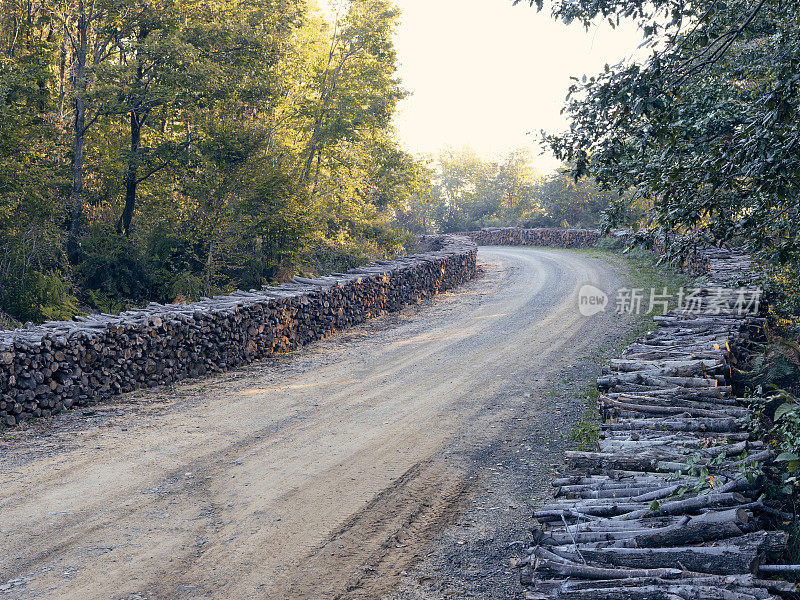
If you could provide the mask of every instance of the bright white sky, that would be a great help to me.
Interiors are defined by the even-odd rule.
[[[483,156],[490,156],[525,146],[532,148],[537,169],[546,173],[559,165],[551,155],[540,156],[539,130],[555,132],[565,129],[568,122],[559,114],[572,75],[593,74],[633,54],[641,40],[641,35],[629,24],[614,30],[607,24],[585,31],[579,23],[568,26],[551,19],[547,5],[539,14],[524,1],[514,8],[511,0],[394,0],[404,14],[395,40],[404,87],[413,94],[402,103],[396,119],[396,129],[406,149],[416,154],[437,154],[441,148],[470,146]]]

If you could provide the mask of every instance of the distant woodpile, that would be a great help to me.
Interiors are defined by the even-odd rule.
[[[560,248],[582,248],[594,246],[600,238],[600,230],[585,229],[541,228],[527,229],[509,227],[507,228],[487,228],[479,231],[465,232],[457,234],[467,236],[480,245],[502,245],[513,246],[524,245]]]
[[[476,245],[467,238],[456,236],[431,236],[422,240],[424,253],[376,263],[328,277],[313,279],[295,278],[291,284],[212,297],[192,304],[156,305],[115,315],[100,314],[9,331],[0,331],[0,420],[6,427],[34,417],[45,417],[77,405],[87,405],[120,393],[222,371],[298,347],[365,320],[423,300],[473,278],[476,266]]]

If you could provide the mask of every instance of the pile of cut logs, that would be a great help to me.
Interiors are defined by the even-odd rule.
[[[539,228],[527,229],[508,227],[510,228],[486,228],[479,231],[467,232],[456,234],[467,236],[480,245],[506,245],[511,246],[524,245],[563,248],[578,248],[593,247],[600,238],[600,230],[549,228]]]
[[[703,275],[717,284],[732,287],[752,284],[755,276],[752,261],[748,255],[744,253],[720,248],[704,248],[695,253],[694,258],[689,265],[688,274],[693,275]]]
[[[753,268],[753,264],[749,255],[732,249],[707,246],[700,245],[688,252],[681,269],[690,277],[706,277],[717,285],[732,287],[753,284],[756,271]],[[665,239],[663,236],[654,240],[653,250],[657,253],[664,254],[666,248]],[[615,235],[626,241],[630,239],[630,231],[618,231]],[[673,242],[678,241],[674,237]]]
[[[740,294],[757,295],[757,289],[733,290],[728,284],[751,279],[749,259],[743,255],[722,249],[706,249],[700,256],[708,283],[698,294],[709,301],[656,317],[657,328],[626,348],[621,359],[613,360],[598,381],[602,419],[596,452],[566,452],[567,470],[555,481],[555,501],[535,511],[532,547],[518,564],[528,600],[586,599],[671,600],[752,600],[792,594],[796,585],[770,578],[799,571],[797,566],[769,564],[771,557],[787,548],[787,533],[765,530],[767,518],[792,519],[765,501],[759,478],[748,477],[748,467],[771,460],[773,452],[760,441],[751,441],[746,429],[744,400],[734,397],[729,378],[737,350],[766,324],[764,318],[750,306],[744,311]]]
[[[0,332],[0,423],[9,427],[30,418],[47,416],[73,406],[91,404],[115,394],[222,371],[321,339],[330,333],[425,299],[473,278],[476,265],[476,245],[467,238],[455,236],[436,236],[422,239],[426,252],[389,261],[381,261],[343,273],[312,279],[295,277],[293,283],[202,299],[192,304],[153,305],[116,315],[101,314]]]

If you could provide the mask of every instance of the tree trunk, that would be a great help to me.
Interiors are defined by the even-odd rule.
[[[86,116],[85,97],[87,88],[86,75],[86,64],[88,45],[88,34],[89,22],[86,16],[83,0],[79,0],[78,6],[79,16],[77,28],[78,40],[76,62],[74,109],[74,131],[72,169],[73,181],[71,197],[70,223],[67,244],[67,254],[70,262],[75,263],[79,254],[78,241],[83,211],[83,180],[82,173],[86,130],[85,121]]]
[[[130,112],[130,129],[131,133],[130,152],[125,180],[125,203],[123,211],[117,224],[117,229],[118,233],[128,235],[130,232],[130,227],[135,206],[138,181],[138,156],[141,140],[141,130],[144,119],[142,119],[135,109]]]
[[[211,282],[213,278],[214,257],[215,247],[212,231],[212,238],[209,244],[208,254],[205,267],[204,280],[204,287],[203,291],[204,295],[211,295]]]
[[[59,83],[58,106],[58,119],[59,125],[63,125],[64,115],[64,104],[66,92],[65,80],[66,78],[66,71],[67,49],[68,35],[66,22],[64,22],[62,26],[62,37],[59,55]]]

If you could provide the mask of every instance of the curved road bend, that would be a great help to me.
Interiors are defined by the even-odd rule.
[[[0,439],[0,598],[117,599],[383,598],[468,503],[481,449],[502,440],[505,424],[519,418],[529,392],[541,399],[563,370],[589,354],[615,325],[613,316],[582,317],[577,310],[576,291],[586,282],[611,290],[621,283],[609,264],[573,252],[489,247],[479,250],[484,276],[423,305],[355,328],[268,364],[258,364],[214,378],[132,394],[86,412],[85,418],[66,417],[56,426]]]

